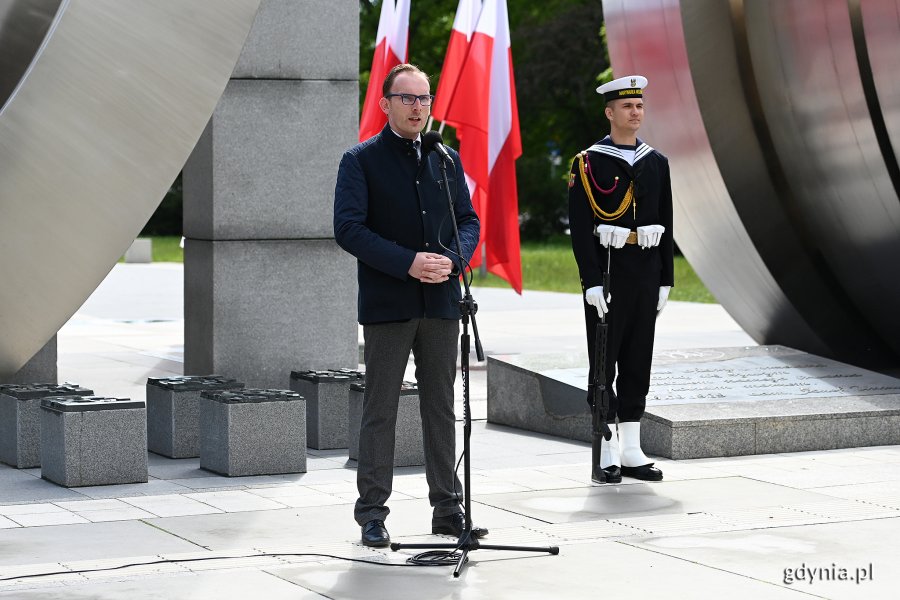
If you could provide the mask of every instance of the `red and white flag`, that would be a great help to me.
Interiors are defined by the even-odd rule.
[[[506,280],[520,294],[522,289],[517,190],[515,161],[522,153],[512,60],[506,0],[485,0],[470,43],[470,47],[445,117],[448,123],[456,124],[460,145],[460,155],[467,174],[477,186],[473,195],[473,203],[480,218],[488,270]]]
[[[376,44],[359,129],[359,140],[363,141],[379,133],[387,121],[386,116],[379,106],[379,101],[382,96],[382,85],[385,77],[393,67],[407,61],[408,53],[408,28],[410,5],[410,0],[387,0],[383,0],[376,37]]]
[[[391,66],[386,69],[385,76],[395,65],[408,62],[408,44],[409,24],[410,8],[411,0],[396,0],[396,3],[393,15],[394,21],[391,33],[389,50],[393,53]],[[389,0],[382,0],[386,2]]]
[[[482,7],[482,0],[460,0],[453,24],[447,50],[441,71],[439,83],[432,108],[432,115],[434,119],[455,127],[455,123],[446,122],[446,115],[448,106],[456,88],[464,62],[469,50],[471,39],[474,33]]]

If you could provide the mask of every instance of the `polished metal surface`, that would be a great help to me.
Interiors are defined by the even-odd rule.
[[[18,48],[4,65],[18,66],[18,81],[7,80],[0,121],[0,377],[16,372],[70,318],[123,254],[157,206],[201,134],[227,82],[259,5],[259,0],[69,0],[58,3],[42,1],[0,2],[0,33],[16,32],[11,41],[0,41],[0,47]],[[55,15],[47,28],[47,15]]]
[[[859,14],[859,27],[864,38],[872,80],[883,119],[886,134],[895,158],[900,158],[900,78],[897,65],[900,54],[900,0],[855,0],[859,7],[853,7]]]
[[[63,0],[0,0],[0,109],[5,104],[33,60],[46,35]]]
[[[694,268],[731,315],[760,343],[779,343],[869,367],[888,368],[900,366],[900,286],[895,265],[900,257],[900,203],[896,162],[898,89],[897,32],[900,27],[896,0],[753,1],[731,0],[606,0],[604,6],[610,57],[616,76],[640,72],[651,80],[644,98],[648,110],[641,136],[670,157],[675,195],[675,239]]]

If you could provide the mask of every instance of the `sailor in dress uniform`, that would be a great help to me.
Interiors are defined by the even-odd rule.
[[[601,482],[618,483],[623,475],[647,481],[661,481],[662,473],[642,451],[640,445],[640,421],[644,411],[649,385],[656,316],[665,306],[673,281],[672,197],[668,159],[636,136],[644,115],[643,92],[648,83],[645,77],[634,75],[617,79],[596,88],[606,102],[605,114],[610,122],[610,134],[575,157],[569,179],[569,220],[573,250],[578,267],[584,296],[586,331],[590,361],[588,402],[593,403],[594,357],[596,329],[602,313],[606,313],[608,327],[606,357],[606,386],[610,400],[608,419],[613,439],[602,441],[600,451]],[[603,277],[609,267],[609,287],[603,290]]]

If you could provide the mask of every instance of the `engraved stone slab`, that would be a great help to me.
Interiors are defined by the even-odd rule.
[[[691,458],[785,452],[900,443],[900,380],[895,378],[781,346],[664,351],[655,353],[647,409],[641,430],[644,452],[672,458]],[[587,366],[574,357],[561,355],[532,355],[488,358],[488,421],[585,441],[590,441],[590,419],[585,399],[587,387]]]

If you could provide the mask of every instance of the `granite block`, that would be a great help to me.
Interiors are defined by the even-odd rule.
[[[356,321],[357,286],[355,277],[334,277],[335,272],[356,273],[355,260],[332,240],[211,242],[187,239],[185,252],[185,374],[224,373],[253,387],[271,389],[288,389],[290,372],[295,369],[325,369],[340,365],[357,366],[358,327]]]
[[[0,461],[17,468],[35,468],[41,465],[41,399],[50,396],[69,395],[92,396],[94,391],[69,383],[61,385],[35,383],[33,384],[0,384]]]
[[[419,408],[419,398],[416,383],[404,382],[400,391],[396,422],[393,467],[425,465],[422,423]],[[365,383],[352,383],[349,389],[349,419],[348,424],[349,458],[357,461],[359,450],[359,439],[365,391]]]
[[[325,371],[292,371],[290,389],[302,395],[306,400],[306,442],[308,447],[316,449],[348,448],[348,397],[350,383],[357,381],[357,377],[335,371]]]
[[[343,152],[358,141],[358,85],[354,81],[264,81],[232,80],[226,88],[204,133],[184,167],[184,235],[189,238],[206,240],[313,239],[333,238],[333,195],[338,166]]]
[[[294,392],[283,390],[244,389],[238,392],[202,392],[201,397],[201,438],[200,467],[227,476],[243,476],[306,472],[306,414],[304,398]]]
[[[146,389],[147,428],[148,448],[151,452],[172,458],[194,458],[200,455],[200,400],[202,391],[217,390],[235,390],[243,388],[244,384],[235,380],[216,375],[161,378],[148,378]]]
[[[358,44],[347,42],[359,38],[359,7],[351,2],[336,2],[332,0],[263,0],[233,73],[232,78],[358,80]]]
[[[89,396],[58,396],[41,399],[41,477],[65,487],[74,487],[148,482],[146,424],[146,409],[143,401]]]

